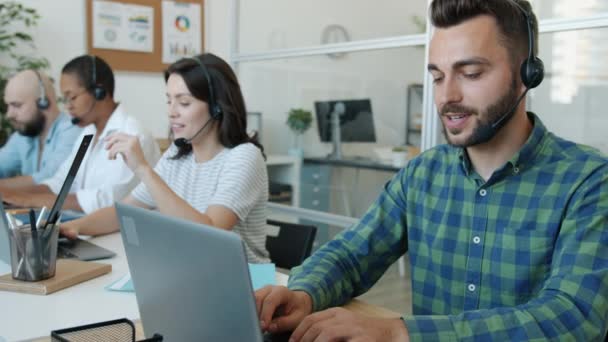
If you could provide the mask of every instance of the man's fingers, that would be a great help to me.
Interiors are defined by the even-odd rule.
[[[303,313],[296,311],[291,311],[284,316],[280,316],[273,319],[270,323],[268,327],[269,332],[274,333],[294,330],[296,328],[302,317]]]
[[[262,326],[267,329],[269,324],[276,312],[278,307],[287,303],[289,299],[289,291],[286,287],[280,286],[273,286],[270,292],[262,301],[262,307],[260,315],[260,321],[262,322]]]
[[[308,340],[312,336],[316,337],[320,331],[318,331],[318,326],[316,327],[314,326],[318,323],[332,318],[335,316],[335,312],[331,310],[324,310],[310,315],[303,319],[301,323],[297,327],[294,331],[291,337],[296,341],[307,341],[301,339],[305,337],[305,335]]]
[[[358,336],[358,339],[353,337],[362,333],[355,327],[350,324],[336,323],[332,320],[328,320],[326,325],[322,327],[320,332],[316,338],[321,341],[343,341],[347,340],[351,342],[355,340],[360,341],[370,341],[369,337],[364,337]]]
[[[254,295],[256,303],[256,307],[257,313],[259,318],[261,318],[262,303],[265,297],[271,292],[272,288],[272,286],[268,285],[256,291],[255,291]]]

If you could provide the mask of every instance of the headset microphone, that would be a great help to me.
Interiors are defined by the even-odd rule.
[[[202,128],[197,131],[192,137],[188,139],[184,138],[179,138],[174,140],[174,144],[179,148],[181,148],[191,143],[191,141],[203,131],[214,118],[210,117],[202,127]]]
[[[93,109],[97,100],[95,98],[87,111],[79,116],[80,117],[72,117],[71,122],[74,125],[78,125],[82,120],[81,118],[89,114]]]
[[[498,128],[502,127],[502,123],[504,122],[508,122],[510,118],[515,112],[516,109],[520,103],[526,95],[529,90],[529,88],[527,88],[520,96],[512,107],[496,121],[491,125],[491,128],[495,130]]]

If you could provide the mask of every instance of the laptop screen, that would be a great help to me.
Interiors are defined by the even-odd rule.
[[[47,224],[50,222],[56,222],[66,197],[70,190],[78,171],[82,161],[94,135],[90,134],[84,136],[63,184],[55,202],[52,208],[47,217],[48,217]]]

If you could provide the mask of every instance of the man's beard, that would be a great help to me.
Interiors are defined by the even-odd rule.
[[[40,110],[37,110],[37,115],[33,119],[28,122],[24,123],[23,128],[17,130],[21,135],[29,137],[36,137],[40,135],[44,128],[46,123],[46,118]]]
[[[507,92],[494,103],[487,107],[483,115],[479,115],[479,111],[473,108],[460,105],[452,104],[445,105],[441,110],[440,117],[449,112],[470,114],[472,119],[476,120],[477,124],[472,133],[464,142],[456,143],[451,139],[444,125],[443,128],[443,133],[448,143],[454,146],[464,148],[485,143],[491,140],[501,128],[505,126],[512,118],[515,111],[514,105],[517,101],[518,96],[517,91],[517,83],[514,77],[511,85]]]

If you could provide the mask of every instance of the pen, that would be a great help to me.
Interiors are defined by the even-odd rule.
[[[36,222],[36,227],[38,228],[42,227],[41,226],[42,219],[46,212],[47,208],[45,205],[41,210],[39,214],[38,218]]]
[[[30,224],[32,232],[36,232],[37,228],[36,227],[36,217],[34,209],[30,209],[29,213],[30,219]]]
[[[18,225],[15,218],[9,213],[8,212],[5,214],[10,226],[11,226],[11,229],[16,229]]]

